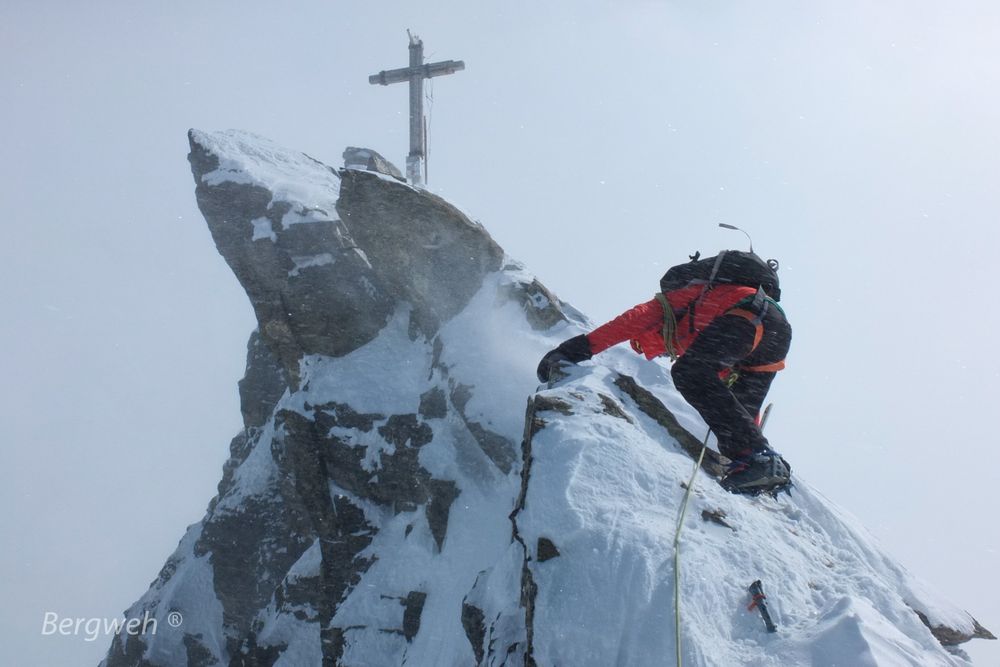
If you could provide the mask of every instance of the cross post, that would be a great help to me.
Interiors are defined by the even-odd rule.
[[[389,85],[394,83],[409,82],[410,130],[410,151],[407,158],[407,178],[413,185],[421,185],[426,168],[427,145],[426,128],[423,110],[423,79],[451,74],[465,69],[464,62],[451,60],[428,64],[424,64],[423,45],[422,40],[408,32],[409,38],[409,67],[379,72],[369,77],[370,84]]]

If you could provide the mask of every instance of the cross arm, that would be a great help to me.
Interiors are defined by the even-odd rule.
[[[422,75],[422,79],[451,74],[462,70],[466,67],[463,61],[448,60],[424,65],[419,68],[403,68],[391,70],[384,70],[377,74],[369,76],[369,84],[388,85],[394,83],[409,81],[415,74]]]
[[[451,74],[465,69],[465,65],[463,61],[448,60],[424,65],[424,78],[430,78],[443,75]]]
[[[400,68],[402,69],[384,70],[377,74],[369,76],[369,83],[374,84],[387,85],[400,82],[409,81],[411,77],[411,68]]]

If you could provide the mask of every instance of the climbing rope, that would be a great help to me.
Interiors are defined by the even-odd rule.
[[[701,466],[707,446],[711,430],[709,430],[706,435],[686,489],[681,505],[676,528],[674,542],[674,595],[675,629],[676,663],[678,667],[682,667],[681,636],[680,587],[680,559],[679,555],[680,537],[689,499],[692,491],[698,470]]]
[[[674,340],[677,324],[675,314],[672,307],[663,292],[658,292],[655,296],[662,308],[664,315],[663,325],[661,334],[663,338],[667,354],[672,362],[676,362],[679,357]]]
[[[710,429],[706,434],[698,457],[687,485],[681,505],[676,528],[674,542],[674,597],[676,661],[677,667],[682,667],[681,636],[680,585],[680,559],[679,555],[680,537],[688,503],[698,471],[701,466],[704,457],[711,431]],[[768,404],[761,418],[759,427],[762,431],[766,424],[774,404]]]

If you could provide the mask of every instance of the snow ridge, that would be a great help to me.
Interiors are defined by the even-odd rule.
[[[527,552],[525,561],[534,594],[531,657],[539,665],[572,664],[659,665],[674,654],[672,542],[679,501],[693,462],[671,435],[620,388],[623,373],[638,371],[635,360],[619,356],[608,364],[585,364],[533,398],[529,482],[514,519]],[[966,665],[962,654],[946,650],[914,610],[918,609],[936,625],[946,625],[973,636],[976,624],[968,614],[929,592],[881,550],[863,528],[799,478],[792,496],[749,498],[726,493],[704,473],[696,482],[682,544],[683,648],[687,665],[818,665]],[[746,610],[749,583],[762,578],[779,633],[767,635],[757,614]],[[643,383],[670,411],[689,412],[664,373],[659,379],[646,377]],[[725,516],[726,527],[702,517]]]

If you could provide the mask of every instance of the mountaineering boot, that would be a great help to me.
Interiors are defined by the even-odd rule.
[[[790,484],[790,467],[782,457],[772,450],[767,449],[756,452],[752,452],[744,458],[738,458],[733,461],[727,474],[722,479],[720,483],[727,490],[732,492],[755,495],[766,492],[773,493],[786,489]]]

